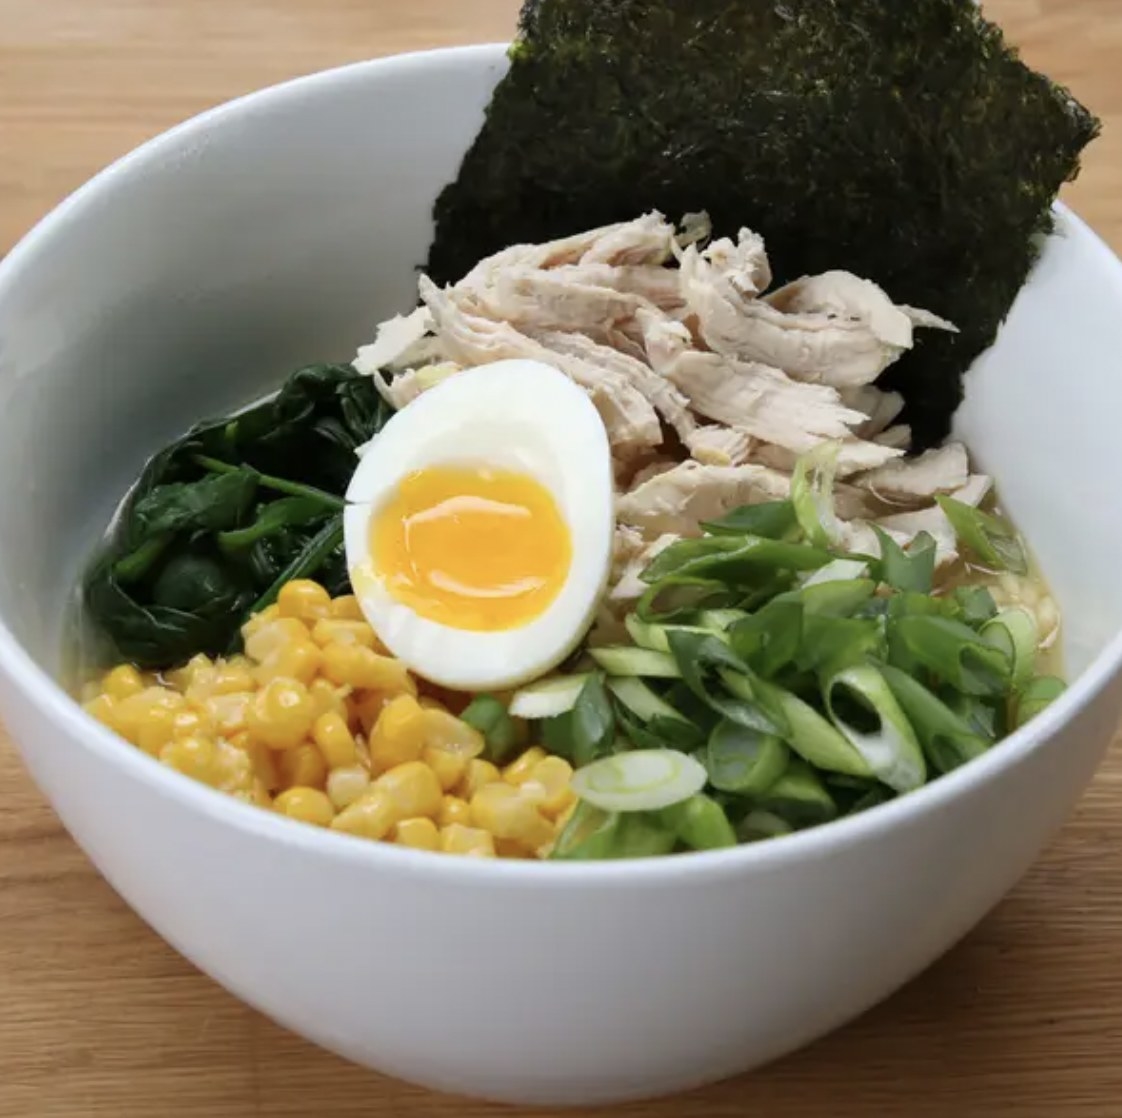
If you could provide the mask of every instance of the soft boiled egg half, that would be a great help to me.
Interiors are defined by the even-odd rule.
[[[575,648],[590,626],[609,577],[614,522],[612,461],[605,428],[589,397],[558,370],[539,362],[512,359],[452,375],[398,412],[366,449],[346,493],[345,542],[349,576],[363,612],[388,650],[422,678],[449,688],[472,691],[512,687],[550,671]]]

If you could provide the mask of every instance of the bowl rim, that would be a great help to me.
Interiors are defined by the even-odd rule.
[[[66,738],[157,794],[233,830],[275,842],[313,858],[336,861],[440,884],[554,888],[656,887],[671,883],[709,882],[752,873],[766,873],[888,835],[897,825],[935,813],[953,799],[975,792],[1020,763],[1060,732],[1122,673],[1122,633],[1118,633],[1051,707],[981,757],[907,795],[866,812],[772,841],[714,851],[607,862],[541,862],[503,859],[454,859],[301,825],[196,782],[131,746],[87,713],[59,682],[32,659],[0,616],[0,669],[36,712]],[[23,264],[80,218],[86,205],[124,179],[228,120],[265,106],[277,107],[333,85],[370,82],[399,71],[483,67],[504,63],[509,43],[487,43],[394,54],[311,73],[256,90],[208,109],[155,136],[105,167],[38,221],[0,262],[0,288],[16,283]],[[1057,234],[1083,241],[1096,267],[1114,275],[1122,293],[1122,262],[1091,228],[1062,203],[1056,203]]]

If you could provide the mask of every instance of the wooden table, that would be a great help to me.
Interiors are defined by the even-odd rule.
[[[379,1114],[416,1118],[499,1115],[502,1109],[441,1098],[352,1067],[283,1031],[237,1002],[179,958],[124,906],[63,832],[0,735],[0,1116],[22,1118],[314,1116],[324,1118]],[[940,1118],[1009,1114],[1033,1118],[1122,1115],[1122,758],[1108,764],[1066,830],[1013,895],[964,943],[919,981],[853,1026],[763,1073],[657,1106],[621,1110],[620,1114],[858,1118],[877,1115]],[[199,110],[262,85],[364,57],[438,45],[507,38],[514,26],[515,0],[0,0],[0,252],[88,175],[146,138]],[[1107,119],[1107,131],[1068,198],[1119,250],[1122,244],[1122,9],[1117,0],[993,0],[989,7],[1032,61],[1065,82]]]

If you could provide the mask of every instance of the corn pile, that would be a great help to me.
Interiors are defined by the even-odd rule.
[[[533,746],[501,770],[483,758],[485,739],[432,694],[425,694],[402,664],[388,655],[351,596],[332,599],[318,583],[299,579],[284,585],[275,604],[252,617],[242,629],[245,655],[215,659],[199,655],[179,669],[154,678],[126,664],[115,667],[85,690],[85,709],[131,743],[180,772],[238,798],[307,823],[362,837],[421,849],[477,856],[540,857],[546,854],[574,804],[568,763]]]

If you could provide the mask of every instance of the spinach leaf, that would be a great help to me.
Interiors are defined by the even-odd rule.
[[[179,664],[197,653],[218,654],[239,646],[241,625],[250,612],[269,604],[287,579],[315,576],[334,596],[349,590],[342,536],[343,495],[356,465],[355,450],[375,436],[392,414],[371,381],[348,366],[319,364],[295,372],[276,395],[236,414],[201,424],[151,458],[126,500],[114,528],[83,577],[82,598],[92,624],[117,655],[143,668],[160,670]]]

